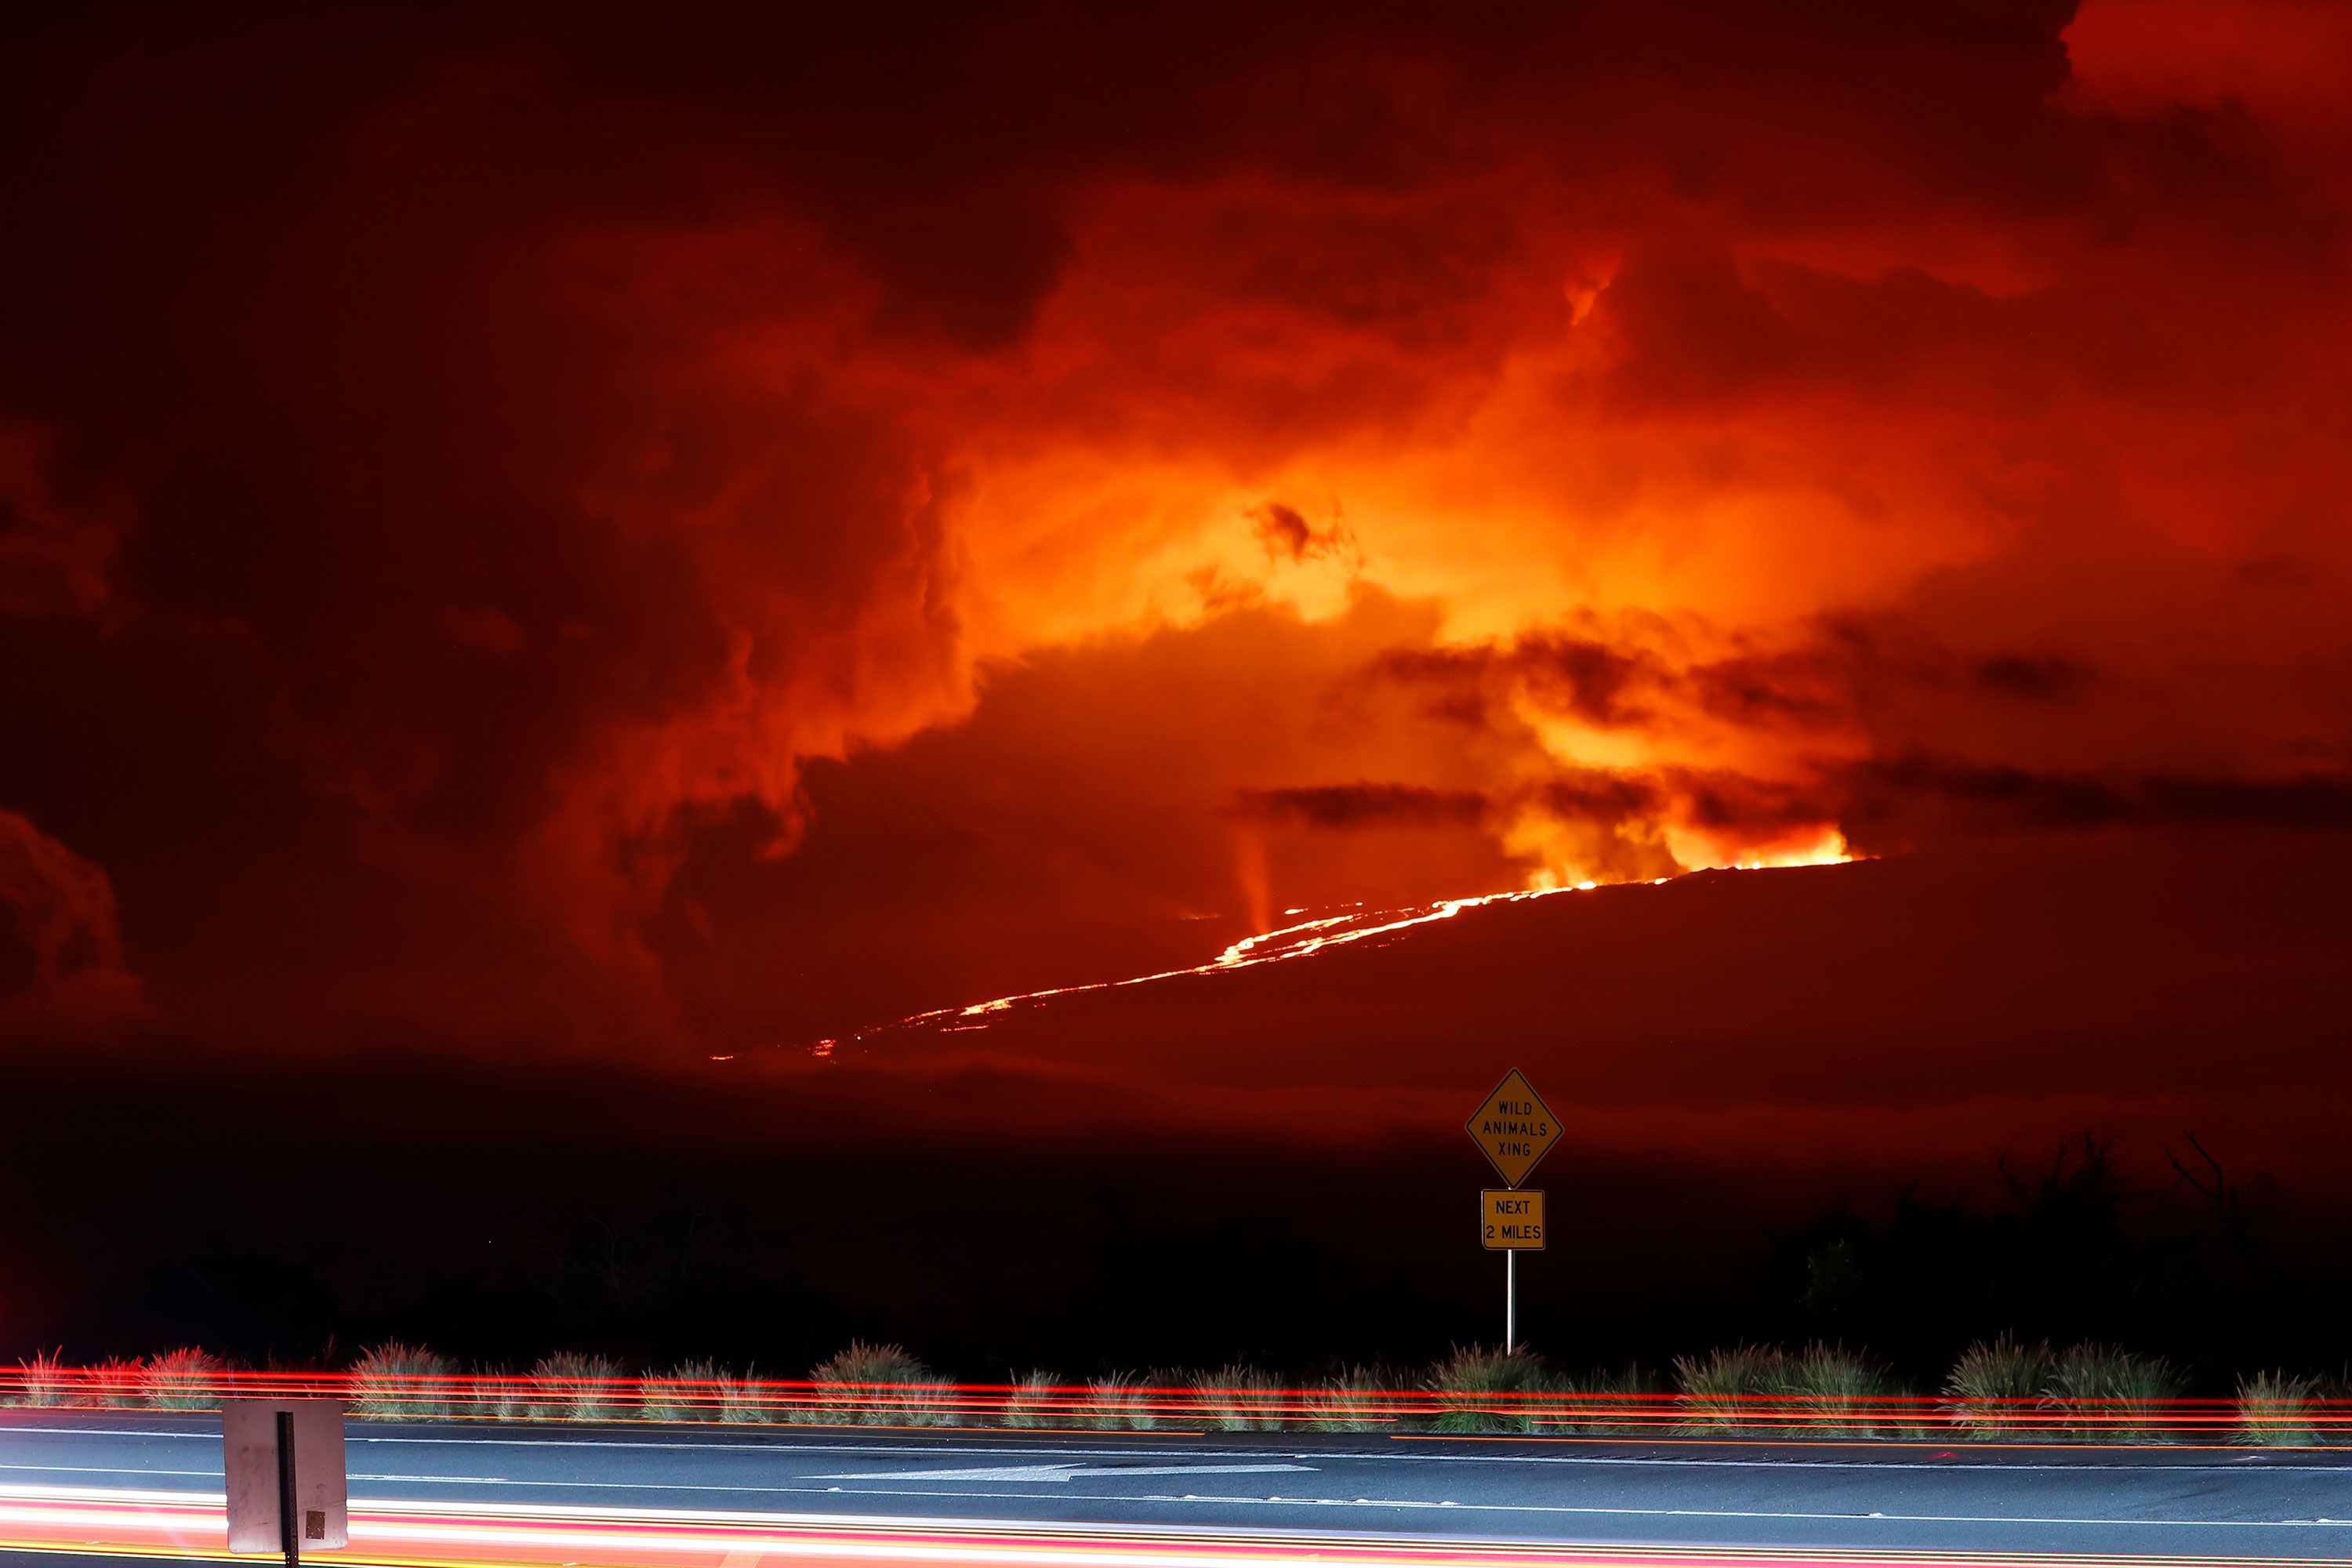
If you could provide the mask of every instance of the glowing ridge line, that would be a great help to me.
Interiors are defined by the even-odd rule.
[[[1019,1005],[1090,992],[1122,988],[1177,978],[1210,974],[1304,957],[1323,950],[1384,936],[1453,917],[1464,910],[1594,889],[1599,884],[1591,879],[1572,883],[1552,883],[1549,885],[1441,900],[1430,905],[1318,918],[1255,933],[1231,943],[1215,959],[1204,963],[1118,979],[1086,983],[1012,994],[977,1003],[932,1009],[859,1031],[849,1038],[861,1039],[893,1031],[935,1026],[941,1032],[973,1032],[989,1026],[982,1019]],[[1653,887],[1690,875],[1717,870],[1755,870],[1849,863],[1860,858],[1850,852],[1842,836],[1832,833],[1825,843],[1793,854],[1757,857],[1726,865],[1698,865],[1673,876],[1647,879]],[[807,1048],[817,1057],[830,1057],[837,1041],[827,1039]],[[1266,948],[1284,937],[1297,940]]]
[[[1021,1004],[1094,991],[1116,989],[1187,976],[1205,975],[1300,958],[1323,950],[1390,934],[1412,927],[1452,918],[1465,909],[1524,900],[1591,889],[1591,882],[1583,885],[1523,889],[1444,900],[1411,913],[1394,910],[1321,918],[1255,933],[1231,943],[1215,959],[1204,963],[1113,980],[1086,983],[1013,994],[977,1003],[928,1010],[863,1033],[868,1035],[973,1018],[1009,1010]],[[957,1023],[944,1025],[941,1032],[961,1032],[981,1026]],[[1270,949],[1264,945],[1283,938],[1299,939]],[[1345,930],[1333,930],[1367,920],[1380,922]]]

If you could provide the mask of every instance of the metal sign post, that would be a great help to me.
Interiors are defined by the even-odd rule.
[[[331,1550],[348,1545],[348,1498],[341,1405],[331,1399],[230,1399],[222,1404],[227,1543],[230,1552],[280,1555],[289,1568],[298,1568],[304,1549]]]
[[[292,1412],[281,1409],[274,1414],[278,1449],[278,1513],[280,1536],[286,1568],[299,1568],[299,1534],[297,1528],[297,1467],[294,1418]]]
[[[1482,1191],[1482,1239],[1486,1248],[1506,1252],[1506,1315],[1505,1354],[1518,1350],[1516,1304],[1516,1256],[1519,1250],[1542,1250],[1545,1246],[1542,1192],[1519,1187],[1559,1138],[1558,1123],[1523,1075],[1512,1068],[1465,1126],[1506,1184],[1505,1189]]]

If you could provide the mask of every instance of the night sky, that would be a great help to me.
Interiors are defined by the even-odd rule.
[[[46,7],[10,13],[0,154],[0,1070],[16,1192],[103,1146],[115,1173],[0,1221],[0,1346],[97,1321],[121,1342],[310,1292],[254,1343],[413,1324],[519,1354],[537,1327],[453,1235],[485,1202],[575,1272],[604,1181],[649,1160],[644,1229],[772,1192],[810,1342],[877,1326],[980,1361],[1158,1288],[1115,1259],[1150,1236],[1225,1260],[1297,1254],[1315,1300],[1393,1286],[1402,1338],[1442,1341],[1454,1288],[1422,1232],[1247,1233],[1265,1182],[1307,1180],[1467,1205],[1483,1172],[1458,1125],[1506,1066],[1525,1067],[1570,1131],[1558,1163],[1620,1248],[1880,1198],[1908,1182],[1992,1203],[1999,1168],[2089,1130],[2160,1191],[2189,1132],[2321,1226],[2352,1208],[2341,1149],[2352,942],[2352,9],[2293,0],[1960,4],[694,7]],[[845,1283],[884,1241],[835,1213],[879,1169],[911,1192],[951,1188],[960,1258],[1003,1276],[947,1328]],[[1255,931],[1540,890],[1297,958],[892,1026],[913,1014],[1207,964]],[[287,1211],[246,1235],[272,1117],[342,1172],[318,1224],[405,1236],[366,1269],[320,1260]],[[629,1266],[681,1301],[727,1273],[651,1253]],[[563,1323],[633,1351],[676,1324],[590,1314]],[[1095,1263],[1036,1247],[1077,1203]],[[223,1286],[220,1258],[266,1256],[268,1285]]]

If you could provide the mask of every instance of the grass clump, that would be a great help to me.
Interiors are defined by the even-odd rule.
[[[647,1421],[674,1424],[714,1420],[721,1409],[720,1373],[714,1363],[705,1360],[681,1363],[666,1373],[645,1377],[639,1388],[639,1415]]]
[[[144,1404],[144,1363],[137,1358],[110,1357],[85,1370],[79,1403],[104,1408],[134,1408]]]
[[[1013,1381],[1007,1390],[1000,1418],[1003,1427],[1025,1429],[1055,1426],[1064,1419],[1062,1412],[1063,1400],[1056,1395],[1061,1385],[1056,1374],[1037,1369]]]
[[[816,1419],[842,1424],[927,1426],[951,1425],[956,1417],[940,1405],[943,1391],[929,1368],[898,1345],[856,1342],[820,1364],[811,1373],[816,1387]]]
[[[2036,1413],[2048,1385],[2055,1359],[2046,1341],[2025,1346],[2005,1333],[1990,1341],[1973,1342],[1957,1362],[1942,1385],[1949,1421],[1972,1438],[1995,1439],[2027,1435],[2043,1430],[2046,1424]]]
[[[1840,1345],[1816,1342],[1791,1354],[1780,1347],[1742,1344],[1673,1363],[1683,1418],[1676,1428],[1685,1434],[1803,1436],[1876,1436],[1893,1429],[1880,1403],[1897,1391],[1890,1376],[1881,1365]]]
[[[1564,1380],[1564,1390],[1580,1408],[1578,1420],[1562,1423],[1559,1429],[1582,1435],[1639,1438],[1656,1435],[1655,1397],[1652,1380],[1637,1363],[1616,1369],[1596,1369]]]
[[[1781,1362],[1780,1386],[1774,1391],[1789,1396],[1788,1420],[1798,1434],[1836,1436],[1874,1436],[1892,1431],[1883,1402],[1898,1390],[1884,1367],[1839,1345],[1816,1342]]]
[[[1540,1358],[1523,1352],[1488,1351],[1475,1346],[1456,1349],[1431,1372],[1426,1385],[1441,1397],[1441,1408],[1432,1423],[1434,1431],[1454,1433],[1522,1432],[1535,1430],[1545,1407],[1534,1396],[1560,1392],[1562,1385],[1548,1370]]]
[[[1699,1357],[1676,1358],[1673,1363],[1676,1389],[1680,1395],[1683,1417],[1677,1430],[1691,1435],[1778,1435],[1786,1426],[1786,1417],[1759,1407],[1759,1402],[1784,1392],[1788,1383],[1788,1356],[1779,1348],[1742,1343]]]
[[[2044,1392],[2054,1415],[2075,1436],[2093,1440],[2161,1441],[2155,1405],[2179,1395],[2182,1382],[2177,1371],[2162,1358],[2142,1356],[2098,1342],[2074,1345],[2057,1355],[2050,1367]]]
[[[1195,1407],[1213,1429],[1229,1431],[1270,1431],[1281,1429],[1286,1405],[1285,1380],[1270,1373],[1241,1363],[1231,1364],[1193,1377],[1191,1384],[1199,1396]]]
[[[1087,1403],[1088,1414],[1076,1424],[1102,1430],[1155,1430],[1160,1424],[1160,1414],[1147,1380],[1130,1373],[1117,1372],[1088,1383]]]
[[[2242,1379],[2237,1389],[2234,1441],[2249,1446],[2299,1447],[2316,1444],[2320,1438],[2312,1416],[2316,1386],[2313,1381],[2280,1373],[2262,1373]]]
[[[455,1405],[450,1394],[451,1362],[427,1349],[392,1340],[366,1352],[352,1367],[352,1414],[367,1418],[436,1418],[454,1415]]]
[[[758,1379],[755,1368],[747,1368],[742,1377],[721,1372],[716,1381],[719,1420],[731,1425],[778,1424],[794,1419],[793,1413],[773,1395],[766,1393]]]
[[[572,1352],[560,1352],[541,1358],[532,1368],[522,1402],[526,1418],[542,1420],[610,1421],[622,1418],[627,1412],[618,1384],[622,1373],[616,1363],[605,1358]]]
[[[199,1347],[184,1347],[163,1353],[138,1366],[140,1397],[149,1408],[160,1410],[204,1410],[218,1407],[218,1380],[224,1369],[222,1362]]]
[[[1307,1426],[1315,1431],[1345,1432],[1383,1430],[1395,1425],[1383,1394],[1397,1385],[1397,1380],[1378,1367],[1356,1367],[1346,1370],[1328,1380],[1306,1398]]]
[[[55,1408],[75,1402],[77,1377],[63,1364],[61,1350],[37,1352],[19,1363],[17,1404],[28,1408]]]
[[[499,1421],[512,1421],[531,1418],[533,1379],[501,1368],[484,1368],[469,1378],[469,1394],[462,1403],[462,1413],[473,1417]]]

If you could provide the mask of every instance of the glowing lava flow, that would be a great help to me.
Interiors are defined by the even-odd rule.
[[[1192,975],[1203,975],[1304,957],[1324,949],[1379,937],[1454,916],[1466,908],[1540,898],[1577,889],[1546,888],[1446,900],[1420,910],[1386,910],[1362,914],[1331,916],[1279,928],[1240,939],[1206,963],[1108,981],[1093,982],[1021,994],[957,1007],[941,1008],[908,1016],[887,1027],[919,1027],[950,1020],[978,1019],[1024,1004],[1087,992],[1128,987]],[[945,1028],[971,1027],[970,1024],[944,1023]]]
[[[1207,975],[1302,958],[1339,946],[1392,937],[1412,928],[1450,919],[1466,910],[1595,889],[1595,880],[1559,885],[1542,879],[1528,889],[1444,900],[1432,904],[1327,916],[1270,930],[1237,940],[1208,963],[1133,976],[1055,987],[919,1013],[851,1037],[857,1040],[893,1031],[931,1028],[944,1034],[985,1030],[990,1016],[1019,1006],[1086,993],[1119,989],[1192,976]],[[1853,859],[1835,835],[1830,847],[1708,869],[1748,870],[1843,863]],[[838,1042],[827,1039],[810,1048],[818,1056],[830,1056]]]

